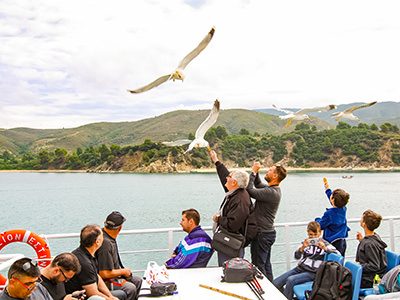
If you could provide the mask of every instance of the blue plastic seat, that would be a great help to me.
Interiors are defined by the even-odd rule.
[[[306,282],[301,284],[296,285],[293,289],[294,293],[299,300],[304,300],[305,298],[305,291],[308,290],[312,290],[312,286],[313,282],[311,280],[310,282]],[[343,265],[344,257],[341,255],[333,253],[327,254],[326,252],[324,259],[324,261],[334,261],[338,262],[342,265]]]
[[[387,265],[386,272],[390,271],[393,268],[399,265],[400,263],[400,254],[387,250],[386,249],[387,261]],[[366,296],[374,294],[373,288],[363,288],[361,289],[360,290],[360,295],[362,295]]]
[[[348,261],[347,260],[344,266],[348,268],[352,273],[352,287],[353,293],[352,300],[358,300],[360,291],[360,287],[362,275],[362,266],[359,264],[354,262]]]

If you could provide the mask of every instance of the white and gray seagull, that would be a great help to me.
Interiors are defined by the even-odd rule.
[[[337,120],[336,118],[335,121],[339,121],[342,117],[345,118],[355,120],[361,121],[360,120],[357,116],[353,115],[353,112],[358,109],[368,107],[373,105],[377,103],[377,101],[375,101],[367,104],[354,106],[347,109],[341,112],[336,112],[330,115],[335,116],[337,116]]]
[[[173,81],[178,80],[184,81],[185,76],[183,71],[188,64],[204,50],[211,40],[215,31],[214,26],[207,35],[203,39],[197,47],[184,57],[175,70],[170,74],[162,76],[149,84],[140,88],[133,90],[127,90],[131,93],[141,93],[149,90],[160,85],[165,82],[172,79]]]
[[[172,142],[162,142],[163,145],[170,146],[181,146],[190,143],[189,148],[183,153],[186,153],[191,150],[195,147],[206,147],[210,152],[209,144],[204,138],[205,133],[209,130],[216,121],[218,117],[220,108],[220,103],[217,98],[214,103],[209,115],[198,128],[196,131],[194,140],[179,140]]]
[[[306,119],[311,120],[307,113],[313,112],[317,112],[328,111],[336,108],[336,106],[332,104],[323,107],[307,108],[305,108],[300,110],[296,112],[291,112],[293,111],[286,110],[279,108],[274,105],[271,105],[277,110],[286,113],[286,115],[284,116],[279,116],[280,119],[288,119],[288,121],[285,127],[289,126],[291,123],[292,119],[297,120],[304,120]]]

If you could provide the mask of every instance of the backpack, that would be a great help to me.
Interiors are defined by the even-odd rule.
[[[386,273],[381,280],[379,284],[379,290],[383,293],[389,293],[396,292],[400,291],[399,279],[400,275],[400,270],[399,266],[396,266]]]
[[[321,265],[317,270],[313,285],[311,291],[306,291],[305,293],[306,299],[315,300],[327,300],[331,299],[350,300],[352,299],[352,274],[350,270],[339,263],[334,261],[324,261]]]

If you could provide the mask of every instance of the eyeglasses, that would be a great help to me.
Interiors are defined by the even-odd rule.
[[[12,275],[12,279],[14,279],[21,283],[25,288],[29,291],[33,290],[37,285],[38,284],[43,280],[39,277],[37,278],[39,279],[35,280],[37,281],[30,284],[34,284],[30,287],[29,287],[25,284],[19,279],[13,276]]]
[[[38,266],[38,262],[35,260],[31,260],[29,261],[28,261],[22,265],[22,269],[26,272],[29,272],[31,267],[37,268]]]
[[[63,281],[67,282],[73,277],[67,277],[60,267],[59,268],[59,269],[62,275],[64,276],[65,280]]]

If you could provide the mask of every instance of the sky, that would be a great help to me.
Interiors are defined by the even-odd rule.
[[[240,108],[249,109],[271,108],[273,104],[282,107],[303,108],[355,102],[388,101],[400,102],[400,23],[397,0],[378,1],[364,0],[329,1],[309,0],[121,0],[114,1],[96,0],[0,0],[0,128],[28,127],[33,128],[69,128],[97,122],[133,121],[156,116],[179,109],[211,109],[214,100],[219,98],[222,109]],[[149,91],[139,94],[130,94],[127,90],[141,87],[161,76],[173,72],[182,58],[195,48],[213,26],[216,32],[208,46],[185,68],[185,81],[169,81]]]

